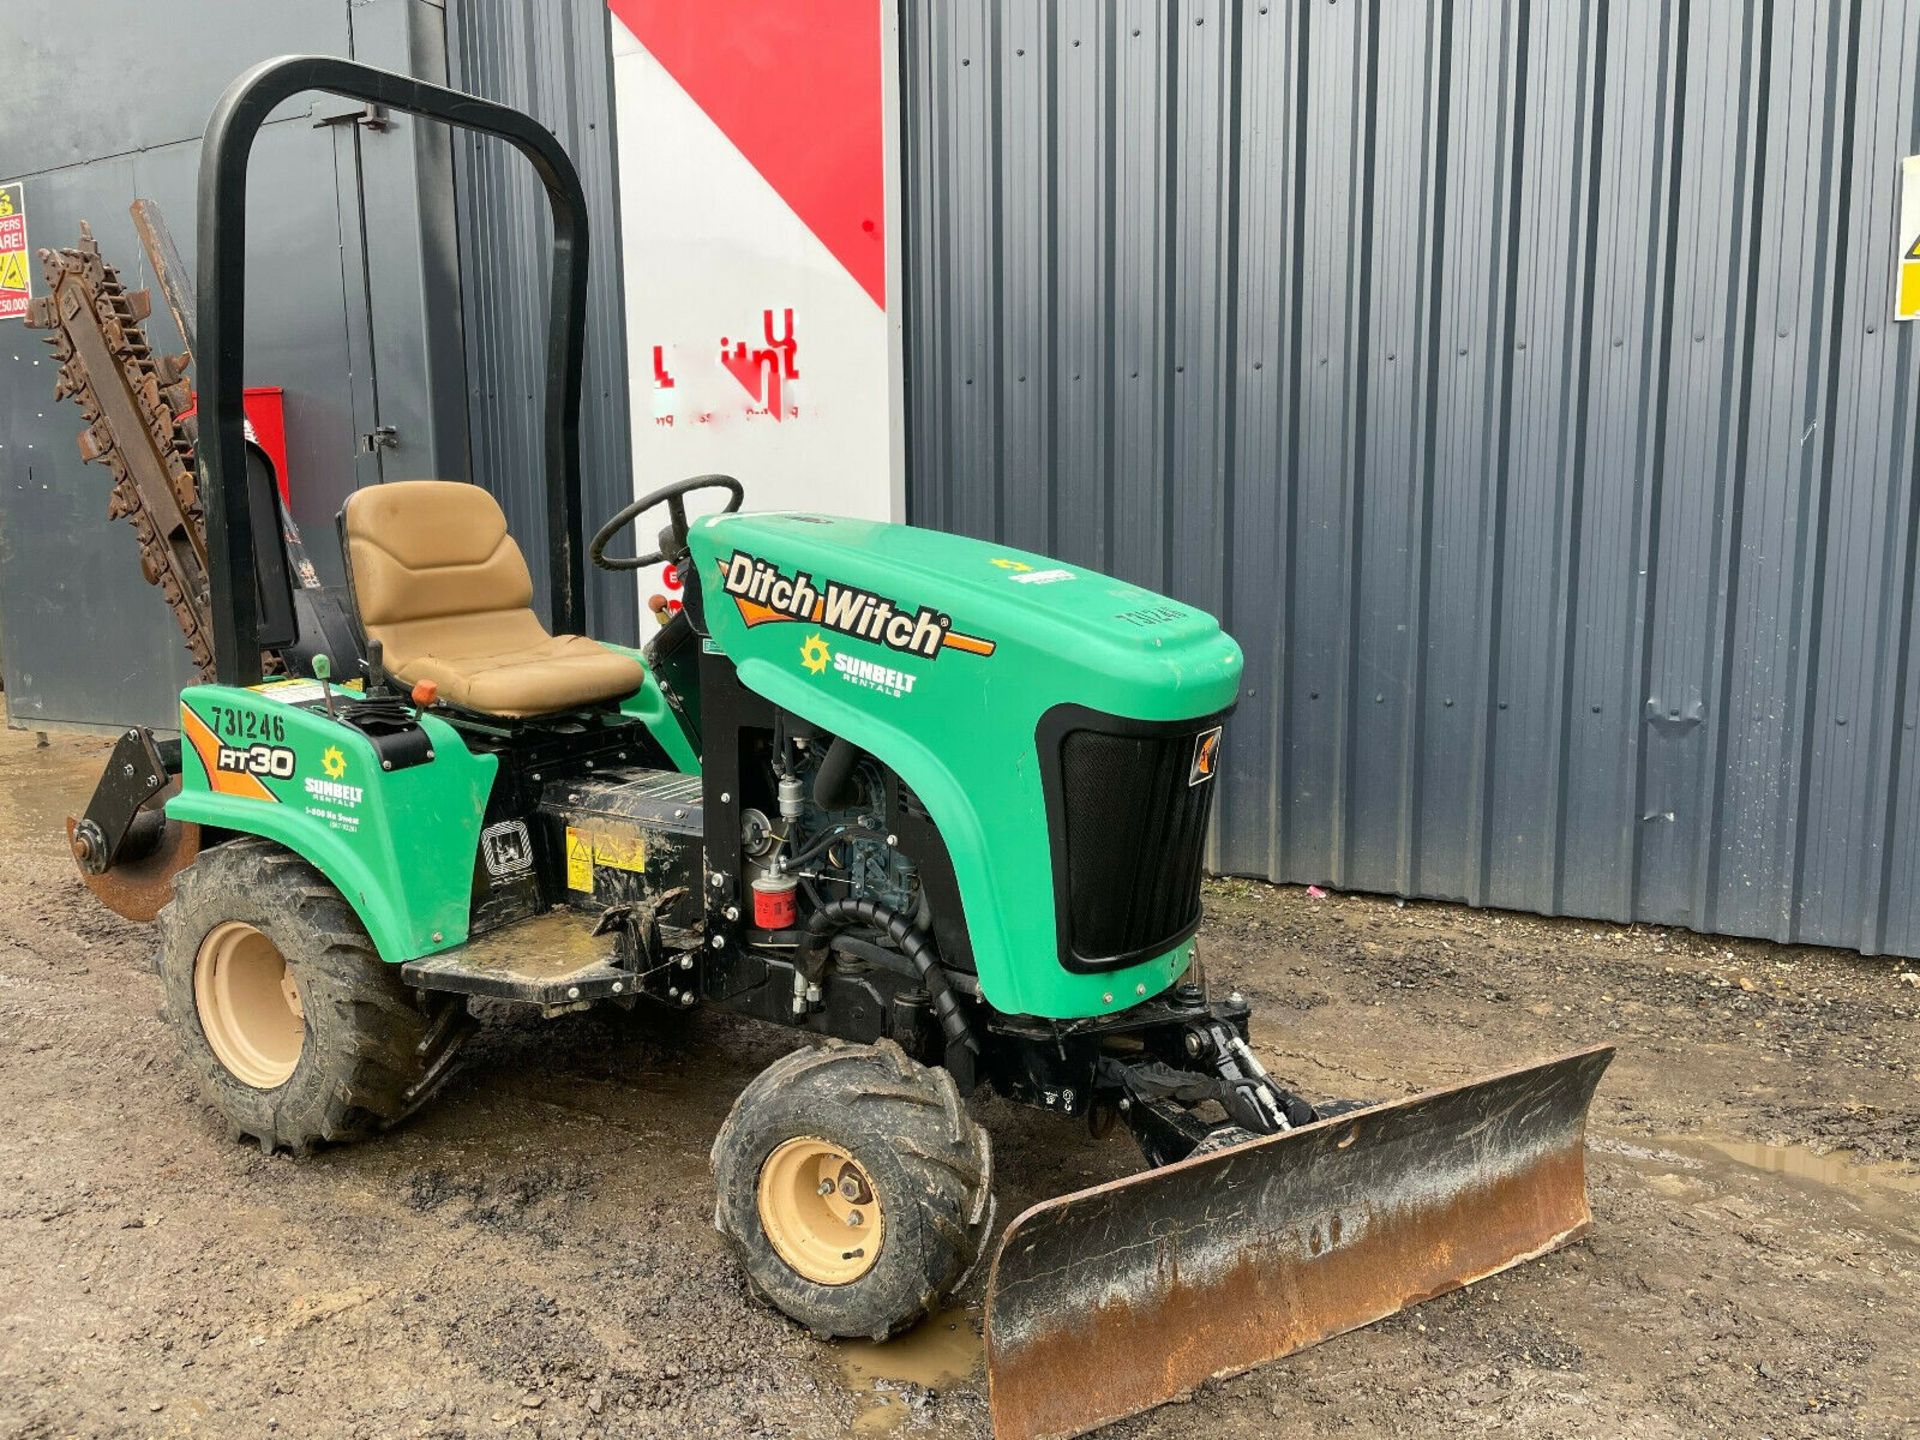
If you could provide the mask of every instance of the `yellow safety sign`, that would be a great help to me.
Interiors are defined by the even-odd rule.
[[[1905,157],[1901,162],[1900,206],[1898,227],[1894,319],[1903,321],[1920,318],[1920,155]]]
[[[31,294],[31,277],[24,197],[24,186],[20,181],[0,185],[0,320],[21,318],[25,314]]]
[[[645,842],[639,835],[597,832],[569,826],[565,831],[567,882],[569,890],[591,893],[593,886],[594,866],[615,868],[643,874],[646,868]]]

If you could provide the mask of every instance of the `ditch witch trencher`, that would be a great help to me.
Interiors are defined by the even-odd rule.
[[[1243,656],[1213,618],[1179,602],[1037,555],[923,530],[814,514],[742,514],[739,482],[705,475],[659,489],[612,516],[583,553],[578,437],[587,244],[584,195],[567,154],[538,123],[501,105],[338,59],[288,56],[253,67],[221,99],[207,128],[199,186],[199,470],[215,680],[182,693],[179,744],[129,731],[76,832],[76,855],[111,905],[158,919],[167,1010],[191,1069],[233,1129],[269,1150],[359,1139],[400,1121],[435,1091],[468,1028],[468,997],[493,996],[557,1015],[596,1005],[727,1008],[825,1043],[801,1045],[745,1088],[713,1145],[717,1221],[757,1294],[822,1336],[886,1336],[916,1322],[964,1282],[994,1224],[990,1141],[964,1103],[978,1089],[1094,1124],[1124,1122],[1150,1167],[1134,1177],[1041,1203],[1012,1221],[991,1266],[985,1310],[992,1416],[1002,1437],[1073,1435],[1559,1247],[1587,1228],[1583,1132],[1604,1046],[1386,1105],[1318,1107],[1271,1078],[1248,1045],[1248,1004],[1209,989],[1196,956],[1203,846]],[[495,500],[475,485],[423,479],[360,489],[338,517],[350,581],[339,601],[356,654],[327,656],[302,639],[269,475],[247,462],[241,392],[247,163],[253,137],[275,105],[314,89],[500,136],[534,164],[554,218],[544,455],[553,630],[534,614],[531,574]],[[639,651],[581,636],[585,558],[612,570],[669,560],[687,577],[685,606]],[[668,513],[651,555],[610,558],[610,538],[658,505]],[[724,512],[690,519],[685,500],[700,490],[724,494]],[[288,673],[263,681],[263,651]]]

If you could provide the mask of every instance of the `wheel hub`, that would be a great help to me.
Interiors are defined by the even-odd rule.
[[[867,1171],[842,1147],[815,1137],[795,1137],[777,1146],[762,1165],[756,1202],[761,1225],[779,1257],[803,1278],[821,1285],[844,1285],[863,1277],[877,1261],[884,1233],[884,1210]]]
[[[289,1078],[299,1062],[305,1035],[303,1002],[294,976],[280,951],[262,931],[242,921],[228,921],[214,927],[201,941],[194,965],[194,998],[199,1024],[216,1058],[236,1078],[255,1089],[275,1089]]]

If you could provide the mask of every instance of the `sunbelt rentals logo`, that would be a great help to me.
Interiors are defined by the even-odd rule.
[[[816,675],[823,675],[829,668],[844,682],[896,698],[911,693],[919,677],[912,672],[840,652],[835,652],[817,631],[802,642],[800,652],[801,666]]]
[[[347,757],[338,746],[328,746],[321,755],[320,762],[327,778],[309,777],[304,780],[304,788],[308,796],[317,801],[350,807],[357,806],[363,797],[362,787],[344,782],[348,767]]]

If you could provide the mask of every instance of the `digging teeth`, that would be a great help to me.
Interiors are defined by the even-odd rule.
[[[117,268],[104,260],[90,225],[82,221],[78,245],[68,249],[46,248],[38,252],[49,293],[32,301],[26,323],[49,332],[43,337],[61,363],[54,382],[55,400],[75,400],[87,425],[76,437],[82,458],[106,466],[115,478],[107,506],[110,519],[128,519],[137,533],[142,575],[161,590],[173,611],[189,653],[204,678],[211,678],[211,652],[198,608],[206,595],[204,542],[197,488],[192,473],[195,431],[179,414],[191,404],[190,355],[155,356],[141,327],[152,311],[151,289],[127,290]],[[143,421],[133,433],[115,435],[96,387],[121,385]],[[91,374],[67,327],[92,323],[117,373]]]

